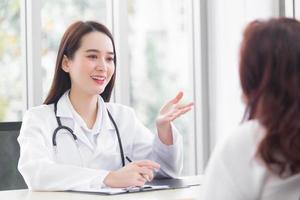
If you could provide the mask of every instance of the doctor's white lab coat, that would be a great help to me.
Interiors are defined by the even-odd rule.
[[[53,104],[49,105],[42,105],[30,109],[25,113],[18,141],[20,145],[20,156],[18,168],[30,190],[48,190],[52,191],[67,190],[87,190],[100,188],[104,186],[103,181],[106,176],[111,170],[115,170],[122,167],[119,145],[115,129],[108,116],[107,112],[103,112],[102,117],[103,117],[101,130],[96,139],[96,146],[91,145],[90,141],[74,118],[69,107],[67,92],[58,100],[57,109],[57,116],[60,117],[62,124],[71,128],[78,139],[76,144],[70,133],[64,130],[59,131],[56,138],[58,147],[54,149],[52,141],[52,136],[54,131],[58,126],[55,116]],[[132,109],[118,104],[110,103],[104,103],[102,98],[99,95],[100,109],[108,109],[112,115],[118,127],[123,146],[124,154],[133,160],[149,159],[158,162],[162,167],[156,175],[174,177],[179,176],[183,166],[182,143],[182,137],[172,124],[173,140],[173,145],[168,146],[163,144],[158,138],[157,134],[152,134],[148,129],[144,127],[136,117]]]

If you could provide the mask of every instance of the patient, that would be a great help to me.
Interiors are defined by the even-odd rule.
[[[266,21],[255,21],[249,24],[245,30],[240,52],[240,62],[239,66],[241,86],[246,107],[243,123],[237,130],[216,147],[206,170],[202,200],[214,200],[218,199],[227,200],[248,200],[252,199],[273,200],[300,200],[300,194],[300,24],[297,20],[286,18],[279,18]]]

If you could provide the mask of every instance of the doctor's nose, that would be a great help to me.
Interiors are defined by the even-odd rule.
[[[106,61],[104,57],[100,57],[102,58],[99,58],[97,64],[96,63],[96,68],[94,69],[101,71],[106,71],[108,66],[107,65]]]

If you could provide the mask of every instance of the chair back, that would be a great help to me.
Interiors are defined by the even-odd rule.
[[[4,190],[23,189],[28,188],[23,178],[19,172],[17,168],[19,158],[20,154],[20,148],[18,143],[17,138],[19,134],[22,122],[1,122],[0,125],[0,190]]]

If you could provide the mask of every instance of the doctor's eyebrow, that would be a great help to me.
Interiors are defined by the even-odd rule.
[[[84,52],[89,53],[91,52],[98,53],[102,52],[97,49],[89,49]],[[114,53],[109,51],[103,51],[106,53],[112,55],[114,55]]]

